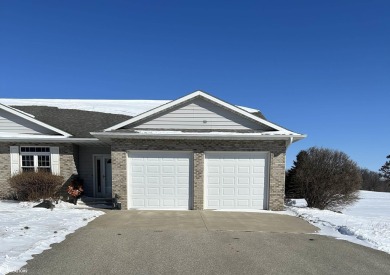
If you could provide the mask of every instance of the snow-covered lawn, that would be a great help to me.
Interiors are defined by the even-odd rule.
[[[68,203],[60,202],[53,210],[42,208],[32,208],[33,203],[21,203],[10,201],[0,201],[0,275],[13,271],[23,272],[20,268],[26,264],[27,260],[32,259],[32,255],[41,253],[43,251],[49,249],[52,243],[58,243],[64,240],[65,236],[86,225],[91,221],[105,212],[83,209],[74,209],[74,205]]]
[[[288,211],[293,214],[306,220],[321,229],[319,234],[331,236],[367,246],[390,253],[390,193],[364,191],[360,191],[360,200],[354,204],[342,210],[342,214],[331,211],[314,209],[305,207],[305,200],[295,200],[295,206],[289,206]]]

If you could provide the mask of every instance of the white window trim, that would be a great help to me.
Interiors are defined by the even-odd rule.
[[[22,155],[34,155],[34,171],[37,171],[39,167],[38,164],[38,155],[49,155],[50,166],[40,166],[43,168],[50,168],[51,173],[55,175],[60,175],[60,162],[59,147],[53,146],[55,147],[47,146],[26,146],[10,146],[10,150],[11,172],[11,176],[12,176],[22,171],[23,167],[22,166]],[[50,148],[48,152],[21,152],[21,147],[43,147]]]
[[[23,168],[34,168],[34,171],[37,172],[38,170],[38,168],[47,168],[51,170],[51,158],[50,147],[48,146],[20,146],[19,150],[20,164],[20,168],[23,172]],[[47,152],[22,152],[22,148],[26,148],[27,147],[34,148],[32,147],[38,148],[36,147],[45,148],[49,148],[49,151]],[[24,167],[23,164],[23,159],[22,161],[23,156],[30,156],[32,155],[33,157],[33,162],[34,166],[32,167]],[[49,156],[49,166],[39,166],[38,156]]]

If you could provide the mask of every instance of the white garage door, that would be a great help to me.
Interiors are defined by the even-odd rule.
[[[129,161],[128,206],[132,209],[189,209],[189,203],[191,178],[190,175],[191,162],[190,153],[184,152],[170,152],[148,151],[140,152],[129,152]]]
[[[266,195],[267,181],[268,154],[261,152],[210,152],[205,154],[205,209],[265,209],[267,206],[267,199]]]

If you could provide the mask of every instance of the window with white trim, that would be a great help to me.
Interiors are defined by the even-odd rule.
[[[21,167],[22,171],[44,171],[51,172],[51,160],[50,147],[37,146],[31,147],[33,146],[21,146],[20,149]]]

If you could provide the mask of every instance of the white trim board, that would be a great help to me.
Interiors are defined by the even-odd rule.
[[[156,114],[161,112],[172,108],[181,104],[197,97],[200,97],[208,100],[227,109],[231,111],[239,114],[249,119],[250,119],[279,131],[288,131],[288,130],[266,120],[258,117],[238,107],[221,100],[202,91],[196,91],[192,93],[180,98],[143,113],[135,117],[123,122],[108,128],[104,130],[105,132],[110,131],[116,130],[127,125],[132,124],[139,121]]]

